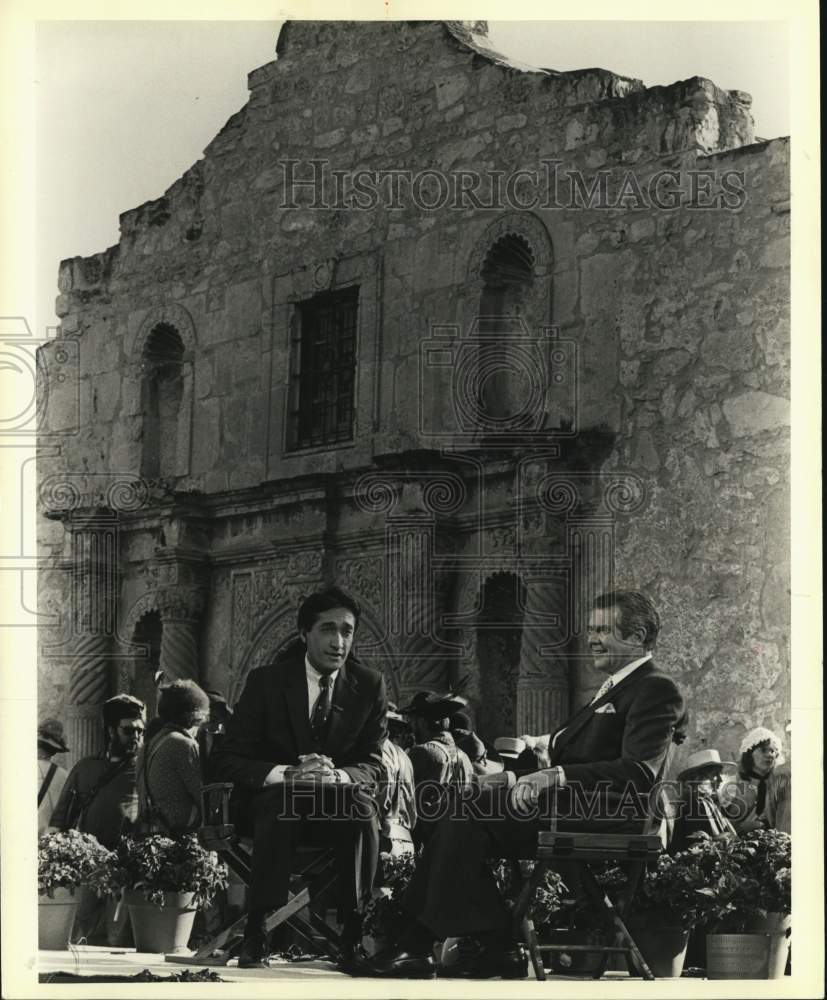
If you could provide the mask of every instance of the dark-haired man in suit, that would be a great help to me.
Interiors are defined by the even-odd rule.
[[[548,738],[545,765],[516,779],[510,787],[482,785],[479,797],[459,817],[448,816],[438,824],[403,902],[413,920],[397,951],[371,962],[372,975],[406,978],[435,976],[432,945],[435,938],[466,936],[477,938],[483,946],[477,964],[466,972],[471,977],[523,978],[528,966],[512,935],[510,914],[484,861],[489,858],[534,856],[541,821],[552,805],[563,821],[577,827],[616,830],[640,824],[646,811],[644,798],[656,780],[671,741],[684,716],[683,698],[673,680],[653,666],[652,651],[659,629],[659,618],[651,601],[639,592],[617,591],[599,597],[591,609],[588,626],[589,646],[596,666],[606,677],[594,698]]]
[[[263,926],[266,913],[286,903],[294,850],[299,836],[335,846],[338,865],[339,919],[344,921],[343,947],[354,949],[360,937],[360,911],[370,894],[378,859],[378,822],[371,792],[381,776],[382,746],[387,734],[385,685],[381,673],[360,663],[350,654],[361,612],[358,603],[341,589],[332,588],[311,595],[300,607],[298,617],[299,639],[273,664],[251,671],[221,743],[213,752],[212,769],[217,779],[234,782],[233,802],[242,825],[252,830],[254,847],[248,919],[239,963],[243,968],[265,964],[269,953],[279,942],[267,941]]]

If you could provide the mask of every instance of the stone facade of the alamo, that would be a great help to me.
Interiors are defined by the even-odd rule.
[[[269,661],[292,636],[299,597],[326,581],[342,584],[364,604],[359,654],[384,669],[393,698],[464,681],[483,736],[548,731],[597,687],[584,647],[583,615],[589,595],[608,586],[641,588],[654,596],[664,622],[656,658],[684,687],[693,715],[685,752],[705,743],[731,755],[744,729],[761,723],[782,732],[789,714],[788,447],[789,249],[788,142],[754,137],[749,96],[698,78],[654,89],[600,69],[563,73],[515,66],[491,50],[483,22],[290,23],[279,34],[276,60],[249,74],[250,99],[163,197],[122,214],[120,243],[103,253],[62,262],[59,278],[60,336],[42,351],[44,419],[60,444],[40,456],[40,547],[51,566],[40,574],[40,611],[54,616],[40,634],[39,712],[65,718],[74,760],[95,748],[100,703],[119,689],[153,701],[153,673],[193,677],[235,699],[249,669]]]

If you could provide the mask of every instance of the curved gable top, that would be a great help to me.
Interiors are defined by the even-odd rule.
[[[417,21],[385,22],[390,24],[405,25],[415,28],[439,23],[443,27],[446,37],[466,49],[496,65],[529,72],[555,76],[559,74],[552,70],[542,69],[519,62],[504,55],[493,48],[488,38],[488,25],[486,20],[476,21]],[[288,21],[284,22],[278,33],[275,50],[278,57],[286,56],[295,42],[297,49],[315,42],[320,26],[327,24],[336,24],[341,31],[365,23],[358,21]]]

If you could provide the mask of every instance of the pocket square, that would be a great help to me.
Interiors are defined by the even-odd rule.
[[[616,711],[614,705],[610,703],[606,703],[606,704],[595,710],[595,714],[616,714]]]

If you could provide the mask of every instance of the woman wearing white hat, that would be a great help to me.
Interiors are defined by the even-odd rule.
[[[775,827],[789,833],[789,816],[790,782],[788,769],[778,769],[784,762],[781,740],[772,730],[757,726],[745,735],[740,745],[739,781],[727,784],[720,790],[725,809],[737,832],[744,834],[756,829]]]

